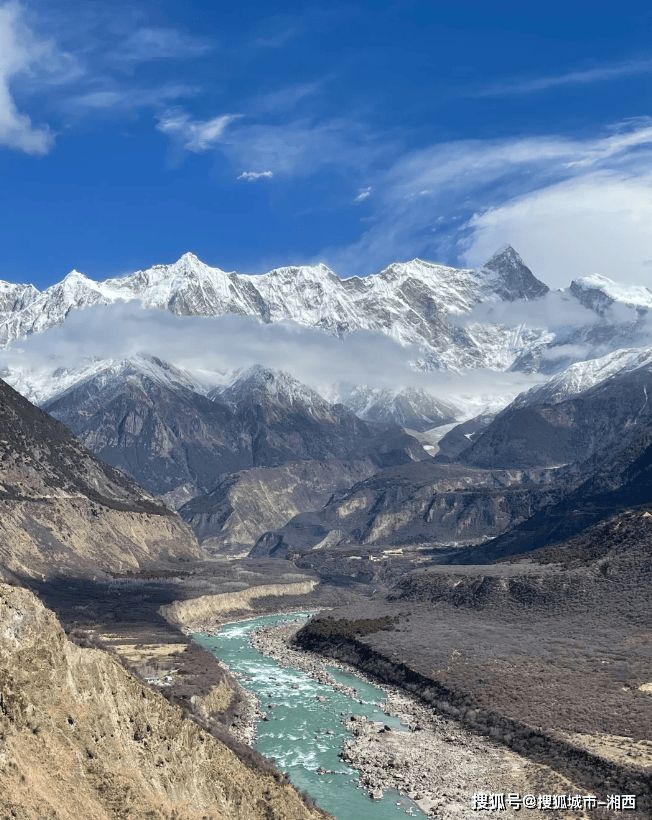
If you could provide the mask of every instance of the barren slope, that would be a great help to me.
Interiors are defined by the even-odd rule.
[[[0,584],[0,729],[3,737],[0,758],[0,814],[28,820],[48,818],[98,820],[117,817],[189,820],[273,820],[298,820],[324,816],[306,806],[294,789],[272,774],[251,771],[226,747],[162,698],[132,677],[107,653],[92,649],[82,649],[67,640],[56,618],[29,591]]]
[[[0,380],[0,575],[47,575],[59,572],[94,575],[99,571],[124,571],[170,559],[174,560],[198,557],[201,553],[192,535],[179,519],[125,476],[92,456],[65,427],[32,405],[6,384]]]

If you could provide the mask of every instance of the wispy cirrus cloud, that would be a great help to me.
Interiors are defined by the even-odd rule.
[[[194,95],[198,88],[193,84],[170,80],[164,72],[145,76],[137,73],[151,62],[177,61],[203,56],[211,50],[212,44],[206,39],[174,28],[142,25],[132,16],[115,15],[105,18],[99,8],[76,19],[66,20],[66,25],[46,7],[36,9],[18,0],[0,0],[0,145],[36,155],[48,153],[54,145],[56,133],[63,131],[80,118],[100,113],[118,115],[145,109],[159,109]],[[37,110],[51,122],[47,124],[35,124],[28,110]]]
[[[246,181],[250,182],[257,181],[263,179],[271,179],[274,175],[271,170],[259,171],[261,172],[253,171],[243,171],[237,176],[237,180]]]
[[[170,27],[141,26],[125,36],[112,56],[117,63],[124,61],[135,64],[162,60],[179,59],[189,59],[207,54],[212,50],[213,44],[207,39]]]
[[[572,70],[556,74],[548,74],[536,77],[510,78],[478,88],[471,92],[471,96],[499,96],[508,95],[531,94],[568,86],[580,86],[638,76],[652,73],[652,58],[645,58],[614,63],[602,64],[583,69]]]
[[[203,153],[216,146],[222,139],[228,126],[241,115],[235,114],[224,114],[205,120],[193,120],[187,113],[180,111],[172,111],[161,116],[157,126],[158,130],[170,137],[185,150],[195,153]]]
[[[240,114],[223,114],[204,120],[193,119],[186,111],[174,110],[160,117],[157,128],[185,150],[196,153],[214,149],[220,152],[238,168],[263,168],[267,176],[308,176],[324,168],[361,171],[370,166],[385,149],[384,143],[359,124],[339,119],[317,119],[309,117],[275,120],[258,119],[255,115]]]
[[[110,83],[98,88],[94,88],[70,95],[64,103],[65,110],[75,114],[86,114],[94,112],[110,113],[136,111],[143,109],[160,109],[165,106],[196,94],[198,89],[193,86],[176,83],[165,83],[148,87],[140,87],[132,85],[127,87],[114,83]]]
[[[364,201],[370,197],[374,188],[370,185],[359,189],[357,194],[354,199],[354,203],[360,203]]]
[[[359,239],[348,246],[326,249],[321,255],[336,269],[348,275],[383,266],[394,259],[417,255],[475,265],[483,263],[499,247],[509,242],[518,249],[540,277],[552,285],[565,286],[571,278],[595,272],[634,282],[649,282],[652,211],[652,120],[638,119],[586,140],[554,136],[491,140],[466,140],[440,144],[402,154],[386,171],[376,172],[370,220]]]

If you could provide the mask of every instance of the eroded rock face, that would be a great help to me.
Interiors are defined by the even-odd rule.
[[[345,491],[337,494],[319,511],[299,514],[278,531],[261,536],[251,555],[273,555],[279,557],[297,552],[302,553],[319,548],[353,545],[468,542],[504,531],[518,521],[526,519],[544,504],[552,491],[549,483],[551,476],[545,471],[488,471],[424,461],[380,472]]]
[[[281,527],[296,515],[305,511],[321,508],[334,492],[344,490],[374,473],[376,468],[370,460],[358,461],[344,461],[332,459],[327,461],[296,461],[276,467],[262,467],[241,471],[226,478],[210,493],[192,500],[180,509],[180,515],[190,526],[203,544],[217,546],[243,545],[252,547],[260,536],[267,531]]]
[[[129,674],[115,659],[101,650],[81,648],[69,642],[55,617],[27,590],[0,584],[0,727],[2,734],[0,765],[0,814],[31,820],[54,817],[64,820],[103,820],[116,817],[199,820],[315,819],[324,815],[307,807],[293,788],[268,772],[250,770],[231,750]]]

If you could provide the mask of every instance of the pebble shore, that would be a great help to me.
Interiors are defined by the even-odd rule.
[[[337,668],[366,680],[385,692],[382,708],[386,713],[398,717],[408,731],[396,731],[358,715],[350,722],[353,736],[341,752],[342,759],[360,771],[360,781],[372,799],[379,799],[387,789],[394,789],[414,800],[427,816],[444,820],[457,820],[479,816],[472,808],[472,795],[477,792],[503,793],[532,791],[538,767],[487,739],[470,734],[453,721],[442,717],[402,691],[370,679],[352,667],[307,651],[295,649],[290,642],[303,623],[303,619],[294,623],[258,629],[250,635],[251,644],[263,654],[273,658],[282,666],[300,669],[316,680],[355,698],[355,690],[336,682],[325,667]],[[518,817],[517,812],[503,811],[501,817]]]

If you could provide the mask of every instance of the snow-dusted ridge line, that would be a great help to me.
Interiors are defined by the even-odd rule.
[[[536,298],[549,290],[537,280],[513,249],[507,248],[478,270],[460,269],[419,260],[395,263],[380,272],[364,277],[340,278],[324,264],[280,267],[259,276],[225,271],[202,263],[194,254],[186,253],[172,265],[159,265],[134,273],[97,282],[74,270],[60,282],[40,293],[31,291],[21,304],[13,300],[7,311],[0,313],[0,346],[64,324],[70,312],[97,305],[134,303],[145,309],[167,310],[178,315],[201,316],[241,315],[266,323],[289,321],[340,336],[352,331],[382,332],[403,346],[414,346],[423,352],[424,366],[447,369],[478,367],[506,369],[523,350],[542,341],[541,333],[492,325],[464,328],[454,326],[453,317],[467,313],[482,302],[499,302]]]
[[[511,406],[519,408],[541,403],[556,404],[582,393],[613,377],[644,368],[652,367],[652,349],[648,348],[620,349],[599,358],[575,363],[551,378],[543,384],[534,387],[516,397]]]
[[[576,279],[571,284],[571,289],[581,301],[594,309],[600,306],[616,303],[647,310],[652,309],[652,292],[647,286],[620,284],[600,274],[594,274]]]
[[[121,376],[135,375],[148,377],[152,381],[169,386],[184,388],[203,395],[214,389],[218,380],[225,378],[223,374],[205,374],[176,367],[153,356],[138,354],[126,359],[85,359],[83,363],[68,367],[60,367],[53,369],[46,366],[37,369],[29,368],[12,367],[0,373],[1,377],[28,399],[38,405],[62,396],[72,389],[83,383],[94,381],[96,385],[106,384]]]

